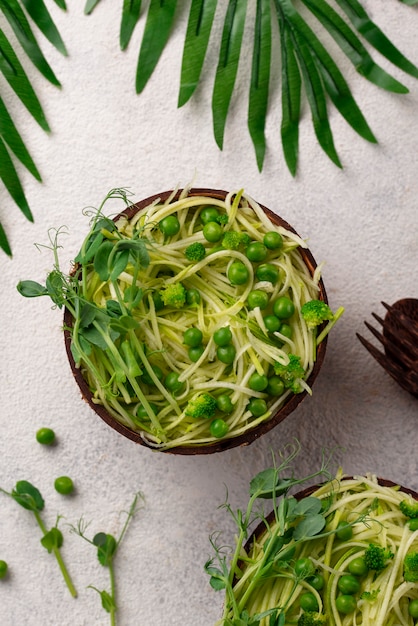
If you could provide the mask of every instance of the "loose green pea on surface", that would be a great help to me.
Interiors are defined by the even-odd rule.
[[[47,427],[43,427],[38,430],[36,434],[36,438],[39,443],[43,445],[52,445],[55,441],[55,433],[52,429]]]
[[[54,482],[54,486],[57,492],[63,495],[71,494],[74,490],[74,485],[73,481],[70,477],[66,476],[61,476],[56,478]]]

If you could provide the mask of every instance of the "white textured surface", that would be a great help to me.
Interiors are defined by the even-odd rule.
[[[417,297],[418,238],[417,217],[418,175],[418,81],[393,70],[411,89],[408,96],[386,94],[348,70],[352,88],[381,144],[373,147],[357,137],[337,114],[330,114],[337,147],[346,169],[338,171],[316,144],[307,110],[302,123],[299,177],[293,180],[284,166],[279,139],[280,112],[272,110],[268,125],[268,152],[263,173],[258,173],[246,126],[246,94],[241,86],[228,121],[223,153],[213,141],[210,112],[210,81],[184,109],[176,109],[183,32],[180,28],[169,45],[153,77],[141,97],[134,94],[134,75],[141,24],[127,53],[118,50],[119,3],[103,1],[91,17],[84,17],[80,0],[65,14],[51,7],[69,50],[69,59],[60,58],[50,47],[43,46],[63,86],[61,91],[49,86],[30,69],[53,131],[48,138],[15,101],[12,109],[45,180],[41,186],[21,171],[36,224],[26,222],[1,188],[1,218],[11,236],[14,260],[2,257],[0,349],[1,353],[0,486],[9,490],[19,478],[35,482],[46,499],[46,522],[52,525],[58,512],[73,524],[82,515],[92,520],[91,531],[117,532],[120,525],[119,511],[127,508],[135,492],[142,489],[147,503],[132,523],[118,557],[119,625],[211,626],[219,616],[223,596],[210,589],[202,566],[210,553],[209,534],[221,528],[229,540],[232,526],[225,512],[216,508],[223,502],[227,485],[233,505],[245,507],[249,478],[270,463],[270,452],[297,436],[303,444],[300,472],[316,467],[322,447],[342,446],[335,460],[349,473],[370,471],[418,489],[418,401],[401,390],[369,356],[354,336],[373,311],[383,314],[380,300],[392,302],[401,297]],[[288,220],[308,242],[317,261],[327,260],[323,274],[332,308],[343,304],[347,311],[330,338],[326,360],[311,397],[274,431],[249,447],[202,458],[184,458],[148,452],[110,430],[81,400],[66,361],[61,330],[61,314],[51,308],[48,300],[23,300],[14,288],[20,279],[43,280],[52,260],[47,249],[39,253],[32,243],[46,243],[49,227],[69,226],[62,257],[64,268],[75,253],[88,225],[81,209],[98,204],[111,187],[128,186],[138,199],[188,182],[194,177],[197,186],[244,190]],[[53,558],[40,547],[38,531],[29,515],[1,493],[0,556],[9,562],[10,578],[0,582],[0,622],[2,626],[89,626],[109,623],[96,594],[86,586],[107,587],[106,573],[96,562],[93,548],[65,530],[64,554],[80,595],[74,601],[66,591]],[[418,11],[393,0],[366,3],[376,21],[413,61],[418,62]],[[67,500],[54,492],[53,479],[62,474],[72,475],[77,487],[75,496]],[[47,450],[35,442],[35,431],[46,424],[54,428],[59,439],[56,447]]]

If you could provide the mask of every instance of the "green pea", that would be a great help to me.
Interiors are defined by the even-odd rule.
[[[248,404],[248,408],[251,413],[254,417],[259,417],[263,415],[267,412],[267,405],[266,401],[260,398],[251,398],[251,399]]]
[[[257,289],[253,290],[248,294],[247,303],[250,309],[259,308],[263,311],[268,305],[269,301],[269,297],[266,292],[262,290]]]
[[[183,335],[183,343],[189,347],[197,347],[202,343],[203,335],[202,331],[197,328],[194,327],[187,329]]]
[[[2,579],[6,577],[8,569],[8,565],[6,561],[2,560],[0,560],[0,579]]]
[[[205,348],[201,345],[194,347],[190,347],[188,351],[188,356],[191,362],[197,362],[200,358],[204,352]]]
[[[218,329],[214,332],[213,337],[214,341],[217,346],[226,346],[231,342],[232,338],[232,332],[229,326],[225,326]]]
[[[203,235],[206,240],[211,243],[217,242],[222,238],[223,234],[223,230],[220,224],[214,221],[210,221],[204,225],[203,230]]]
[[[337,526],[337,529],[336,534],[337,538],[344,541],[348,541],[352,537],[353,531],[351,526],[346,522],[339,522]]]
[[[220,438],[224,437],[227,433],[229,429],[229,427],[227,423],[222,419],[221,418],[217,418],[211,422],[210,428],[210,432],[212,436],[216,438]]]
[[[59,493],[63,495],[67,495],[73,492],[74,488],[73,482],[71,478],[67,476],[62,476],[55,479],[54,484],[55,490]]]
[[[273,305],[273,312],[279,319],[284,320],[289,319],[293,315],[295,311],[295,307],[292,301],[287,296],[283,296],[276,299]]]
[[[350,562],[348,566],[348,571],[352,574],[356,576],[361,576],[365,575],[368,571],[368,568],[365,561],[363,557],[357,557],[350,561]]]
[[[51,445],[54,443],[55,439],[55,434],[53,430],[51,428],[43,427],[38,430],[36,434],[36,439],[40,444],[45,445]]]
[[[355,611],[357,604],[355,597],[352,595],[343,594],[338,596],[335,601],[336,607],[339,612],[345,614],[349,614]]]
[[[197,289],[193,288],[192,289],[186,290],[186,304],[190,306],[191,305],[199,304],[201,300],[201,296],[199,291]]]
[[[179,381],[179,374],[175,371],[168,373],[165,379],[164,383],[167,390],[174,394],[177,394],[182,392],[186,386],[184,382]]]
[[[155,364],[151,366],[154,373],[157,379],[161,381],[162,380],[164,375],[162,370],[159,366]],[[146,371],[142,374],[141,379],[145,384],[150,385],[155,385],[155,383],[148,372]]]
[[[276,375],[272,375],[274,376],[269,377],[266,392],[271,396],[279,397],[284,393],[285,389],[284,383],[282,379]]]
[[[307,592],[300,595],[300,607],[305,611],[313,612],[317,612],[319,609],[318,601],[314,594],[310,592]]]
[[[252,262],[260,262],[265,260],[267,256],[268,251],[266,247],[263,243],[255,241],[257,242],[251,242],[247,247],[245,253],[248,259]]]
[[[255,372],[250,377],[248,383],[249,388],[254,391],[262,392],[267,388],[268,384],[268,379],[266,375],[262,375]]]
[[[279,318],[274,315],[267,315],[263,318],[267,331],[271,332],[275,332],[279,331],[281,324],[281,320],[279,320]]]
[[[316,590],[319,591],[324,587],[325,582],[324,577],[320,574],[318,573],[308,579],[309,584]]]
[[[219,216],[219,210],[215,207],[206,207],[200,211],[200,218],[203,224],[206,224],[210,222],[216,222]]]
[[[296,560],[294,566],[294,570],[296,575],[301,577],[306,578],[313,575],[315,571],[315,567],[311,559],[307,557],[303,557]]]
[[[360,587],[360,583],[358,579],[354,575],[350,574],[344,574],[338,579],[337,586],[339,590],[342,594],[347,595],[351,595],[355,594],[359,591]]]
[[[418,618],[418,599],[414,599],[409,602],[408,609],[409,614],[414,620]]]
[[[275,231],[269,231],[264,235],[263,242],[266,247],[271,250],[276,250],[282,247],[283,243],[283,238],[279,232]]]
[[[280,273],[278,268],[272,264],[265,263],[258,266],[255,272],[256,278],[260,281],[265,281],[270,282],[274,284],[279,280]]]
[[[249,273],[248,269],[244,263],[240,261],[234,261],[229,267],[227,271],[227,276],[229,280],[232,285],[243,285],[248,281],[249,277]]]
[[[414,531],[418,530],[418,518],[413,518],[408,521],[409,530]]]
[[[218,410],[224,413],[228,414],[232,412],[234,408],[234,406],[229,395],[225,394],[221,394],[217,399],[216,401]]]
[[[292,326],[286,323],[282,323],[279,329],[279,332],[285,337],[289,339],[291,339],[293,334],[293,331]]]
[[[141,404],[137,407],[136,413],[137,417],[142,421],[149,421],[150,419],[147,409]],[[151,409],[155,415],[158,414],[158,406],[154,403],[149,403]]]
[[[218,346],[216,353],[218,358],[222,363],[227,364],[232,364],[235,358],[236,354],[236,348],[231,344],[226,345]]]
[[[159,223],[159,228],[164,235],[168,236],[172,236],[178,233],[180,229],[180,223],[176,215],[169,215],[162,219]]]

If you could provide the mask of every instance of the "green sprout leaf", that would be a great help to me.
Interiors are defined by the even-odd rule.
[[[250,483],[250,495],[255,495],[259,498],[271,499],[276,496],[282,495],[289,487],[292,484],[290,480],[280,478],[276,469],[274,468],[270,468],[262,471],[253,478]]]
[[[112,535],[101,532],[96,534],[93,539],[93,543],[98,547],[97,555],[98,559],[101,565],[105,566],[109,566],[112,560],[114,555],[117,548],[117,541]]]
[[[17,286],[17,289],[22,296],[29,298],[33,297],[37,297],[45,295],[49,295],[48,289],[44,286],[35,281],[31,280],[27,280],[23,281],[20,281]]]
[[[63,544],[63,536],[61,531],[56,527],[52,527],[41,539],[41,543],[46,550],[50,553],[53,552],[54,548],[60,548]]]
[[[38,512],[43,510],[45,502],[42,496],[38,489],[29,482],[24,480],[22,480],[17,482],[15,487],[11,494],[12,498],[25,509]]]

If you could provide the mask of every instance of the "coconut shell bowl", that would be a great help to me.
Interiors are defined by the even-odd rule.
[[[71,368],[82,395],[96,414],[118,433],[149,449],[177,454],[209,454],[251,443],[280,424],[310,393],[323,363],[328,338],[318,339],[325,322],[312,330],[301,315],[303,303],[313,300],[328,301],[318,267],[306,244],[286,221],[242,192],[192,188],[164,192],[129,205],[113,218],[96,215],[71,271],[81,312],[77,320],[67,307],[64,313],[65,343]]]

